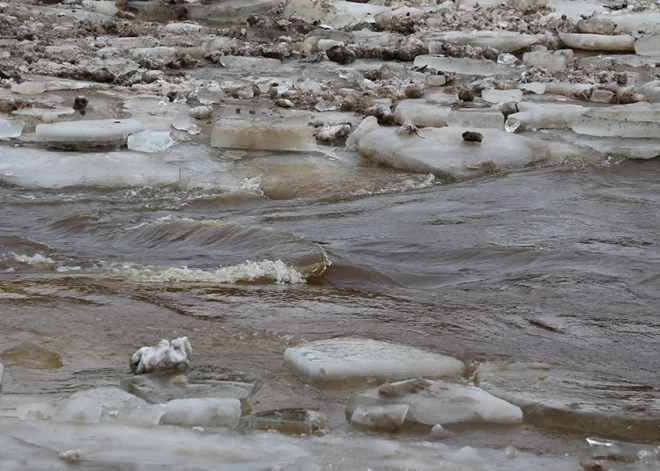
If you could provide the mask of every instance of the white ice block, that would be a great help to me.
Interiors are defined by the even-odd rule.
[[[8,138],[19,137],[22,133],[25,122],[21,120],[4,118],[0,118],[0,139],[4,139]]]
[[[150,153],[163,152],[175,144],[175,142],[168,131],[161,131],[146,130],[133,134],[128,137],[127,144],[128,149],[143,152]]]
[[[482,90],[482,98],[486,101],[490,103],[499,103],[508,102],[512,101],[516,103],[520,102],[522,100],[523,94],[521,90],[517,89],[501,90],[497,90],[494,89],[490,90]]]
[[[402,124],[406,121],[410,121],[415,125],[419,127],[442,127],[447,125],[447,119],[452,108],[406,100],[402,100],[397,105],[395,110],[394,119],[397,124]]]
[[[435,353],[428,352],[412,347],[369,339],[349,338],[336,338],[312,342],[287,349],[284,355],[285,360],[290,367],[308,380],[317,381],[331,381],[373,378],[382,380],[407,378],[421,376],[450,376],[462,374],[465,365],[458,359]]]
[[[578,133],[592,136],[611,137],[648,138],[657,138],[660,134],[660,110],[652,110],[639,107],[615,107],[610,108],[600,108],[590,110],[576,117],[571,128]]]
[[[526,167],[531,164],[547,160],[550,155],[548,145],[543,141],[510,134],[500,130],[488,129],[447,127],[443,128],[423,128],[412,134],[404,135],[397,133],[395,129],[382,127],[369,133],[360,139],[358,146],[358,153],[374,162],[417,173],[433,174],[452,181],[473,178],[496,172],[501,169]],[[465,142],[462,135],[466,130],[481,133],[483,142]]]
[[[105,120],[94,120],[74,121],[49,124],[40,124],[36,126],[35,138],[49,146],[74,150],[83,150],[93,148],[121,147],[126,144],[129,135],[142,131],[144,127],[140,122],[132,119],[120,120],[107,119]]]
[[[407,421],[428,425],[473,422],[502,423],[520,423],[522,419],[522,412],[520,408],[494,396],[477,387],[451,383],[444,381],[430,381],[422,379],[417,379],[380,386],[351,396],[346,409],[347,414],[353,414],[361,408],[377,406],[405,405],[410,406],[406,417]]]
[[[564,71],[572,65],[574,57],[573,51],[569,49],[563,49],[565,50],[549,51],[537,51],[525,53],[523,56],[523,61],[526,67],[530,67],[544,68],[551,72],[557,72]]]
[[[650,36],[643,37],[637,40],[634,49],[637,55],[652,56],[660,56],[660,35],[656,35]]]
[[[484,48],[489,46],[500,52],[515,52],[536,43],[542,36],[538,35],[531,35],[501,30],[495,31],[454,31],[438,33],[433,33],[429,36],[436,41],[429,41],[429,53],[436,54],[442,51],[442,44],[446,43],[458,45],[466,45]]]
[[[481,128],[503,129],[504,123],[504,116],[498,109],[474,109],[467,108],[451,110],[447,118],[447,126],[452,127],[457,127],[466,128],[462,130],[467,131],[472,130],[467,128]]]
[[[615,51],[620,52],[633,51],[635,44],[635,37],[628,35],[601,35],[595,34],[563,33],[559,32],[559,37],[565,45],[573,49],[604,51]]]

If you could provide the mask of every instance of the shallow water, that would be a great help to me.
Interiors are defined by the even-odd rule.
[[[351,389],[326,392],[307,387],[283,364],[282,350],[301,341],[348,335],[394,341],[431,349],[472,362],[499,360],[546,362],[608,380],[626,380],[658,388],[660,324],[657,315],[659,272],[657,244],[660,192],[655,185],[660,174],[655,161],[627,162],[614,166],[537,168],[455,184],[439,184],[366,164],[361,188],[342,186],[342,181],[321,184],[301,173],[299,193],[290,187],[299,168],[273,165],[256,157],[240,164],[263,177],[258,191],[143,189],[102,190],[86,187],[46,190],[0,186],[0,302],[3,350],[30,341],[62,355],[63,368],[31,370],[7,363],[2,407],[8,411],[23,395],[60,394],[99,385],[113,385],[128,372],[128,356],[142,345],[154,344],[158,339],[187,334],[195,350],[194,364],[230,367],[261,375],[270,381],[256,410],[278,407],[316,407],[326,412],[333,428],[347,429],[342,406]],[[584,433],[524,426],[469,429],[452,438],[448,443],[499,448],[511,444],[520,448],[553,453],[579,453],[585,449]]]

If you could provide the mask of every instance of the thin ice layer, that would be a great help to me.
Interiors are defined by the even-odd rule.
[[[526,422],[546,425],[567,427],[603,436],[624,436],[631,440],[660,441],[660,393],[655,387],[614,380],[610,378],[563,370],[544,364],[486,363],[477,368],[476,379],[480,387],[494,395],[521,407]]]
[[[413,347],[369,339],[349,338],[337,338],[312,342],[287,349],[284,354],[285,360],[290,367],[309,381],[331,381],[365,379],[393,380],[421,376],[431,376],[435,377],[461,375],[465,365],[458,359],[436,353],[427,352]]]

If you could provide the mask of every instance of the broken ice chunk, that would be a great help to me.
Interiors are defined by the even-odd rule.
[[[652,110],[636,107],[613,107],[611,108],[600,108],[589,110],[576,117],[573,122],[572,129],[578,133],[593,136],[610,136],[640,138],[654,138],[660,135],[660,110]]]
[[[206,427],[234,427],[237,425],[241,415],[241,407],[239,399],[197,398],[191,398],[189,399],[178,399],[170,401],[164,406],[164,413],[161,418],[160,424],[167,425],[175,425],[187,427],[193,427],[197,426]]]
[[[323,23],[338,29],[351,25],[357,24],[364,21],[373,23],[375,15],[384,12],[390,11],[390,8],[366,3],[356,3],[339,0],[334,0],[321,5],[311,0],[289,0],[287,3],[283,13],[285,18],[289,18],[293,16],[303,19],[310,23],[317,22],[322,19]]]
[[[454,31],[439,33],[433,33],[431,37],[439,42],[433,41],[429,42],[429,52],[433,55],[442,51],[442,45],[446,43],[460,45],[466,45],[484,48],[489,46],[501,52],[508,53],[514,52],[529,46],[538,41],[541,36],[537,35],[530,35],[513,32],[500,30],[496,31]]]
[[[523,61],[526,67],[532,68],[530,67],[544,68],[551,72],[558,72],[563,71],[572,65],[574,57],[573,51],[569,49],[564,50],[548,51],[537,51],[525,53],[523,56]]]
[[[48,124],[40,124],[36,126],[35,137],[38,141],[42,142],[51,147],[73,150],[81,150],[105,148],[117,148],[126,144],[129,135],[142,131],[144,127],[140,122],[132,119],[122,120],[106,119],[108,120],[94,120],[76,121]]]
[[[498,109],[457,109],[450,112],[447,119],[447,126],[453,127],[472,128],[484,128],[503,129],[504,123],[504,116]]]
[[[506,76],[519,75],[522,71],[516,67],[504,66],[488,60],[446,57],[437,55],[418,55],[414,61],[414,67],[421,67],[426,66],[441,72],[452,73],[463,75],[473,75],[478,76],[501,75]]]
[[[406,421],[428,425],[473,422],[508,423],[520,423],[522,419],[522,411],[516,406],[496,397],[477,387],[451,383],[443,381],[431,381],[423,379],[416,379],[389,384],[385,384],[380,387],[367,390],[353,395],[349,400],[346,411],[347,416],[352,417],[359,408],[377,406],[400,405],[408,405],[409,409],[406,416]]]
[[[176,143],[171,137],[170,132],[166,131],[161,131],[145,130],[140,132],[133,134],[128,137],[127,144],[128,149],[149,153],[163,152]]]
[[[522,408],[526,422],[551,426],[566,427],[604,436],[625,436],[632,440],[660,441],[660,409],[657,399],[657,391],[649,386],[603,378],[581,372],[562,370],[546,364],[502,363],[483,363],[476,371],[476,380],[480,387],[493,394]]]
[[[119,423],[127,425],[144,426],[153,426],[158,425],[164,412],[164,407],[148,404],[143,400],[116,387],[101,387],[75,393],[70,397],[70,401],[79,398],[85,398],[96,402],[101,405],[102,409],[101,422],[108,423]]]
[[[350,417],[350,421],[353,423],[378,429],[392,431],[400,430],[403,426],[407,414],[410,406],[405,404],[395,404],[393,405],[358,407],[354,410]]]
[[[357,150],[359,140],[364,136],[370,132],[380,127],[377,122],[377,118],[373,116],[367,116],[359,125],[349,136],[346,141],[346,148],[350,150]]]
[[[482,90],[482,98],[486,101],[490,103],[499,103],[508,102],[512,101],[516,103],[521,101],[523,96],[522,91],[517,89],[503,90],[498,90],[493,89],[489,90]]]
[[[290,434],[324,434],[327,424],[327,419],[323,413],[316,411],[301,409],[280,409],[261,412],[256,414],[245,417],[245,422],[248,427],[261,430],[276,430],[281,433]]]
[[[638,39],[635,43],[634,47],[636,54],[647,56],[660,56],[660,34],[655,36],[649,36]]]
[[[592,34],[564,33],[560,32],[559,36],[563,43],[570,48],[574,49],[604,51],[615,51],[619,52],[634,51],[635,37],[628,35],[604,35]]]
[[[164,339],[160,341],[158,345],[154,347],[142,347],[132,355],[130,362],[131,373],[140,374],[162,371],[185,370],[189,366],[192,349],[187,337],[181,337],[171,341],[171,343]]]
[[[258,57],[230,56],[223,56],[221,59],[221,63],[224,67],[232,69],[238,69],[256,72],[275,71],[281,68],[282,62],[277,59]]]
[[[334,338],[336,339],[321,340],[290,348],[285,351],[284,357],[288,365],[308,380],[325,382],[345,380],[386,379],[398,379],[414,376],[451,376],[461,374],[464,368],[464,363],[455,358],[428,352],[412,347],[368,339],[350,338]]]
[[[51,420],[57,422],[67,422],[96,423],[100,422],[102,411],[102,406],[97,402],[91,399],[84,397],[72,397],[56,400],[47,401],[42,403],[24,404],[17,407],[16,412],[21,419],[42,420]]]
[[[483,142],[464,142],[462,135],[466,131],[463,127],[425,128],[417,130],[419,135],[400,136],[391,128],[381,127],[360,138],[358,145],[358,154],[375,162],[416,173],[433,174],[452,181],[469,179],[492,173],[504,168],[522,168],[534,163],[547,160],[550,156],[550,150],[546,142],[492,129],[469,129],[482,135]]]
[[[317,146],[312,127],[299,124],[293,124],[240,119],[228,118],[217,121],[211,136],[211,146],[216,147],[261,150],[277,150],[298,151],[315,150]]]
[[[397,105],[395,110],[394,119],[397,124],[402,124],[406,121],[410,121],[415,125],[421,127],[441,127],[446,126],[448,117],[452,108],[446,107],[441,107],[434,105],[414,101],[402,100]]]
[[[211,397],[220,398],[232,398],[239,399],[244,412],[250,412],[252,396],[262,387],[262,381],[251,375],[241,372],[226,369],[198,366],[183,377],[178,372],[168,373],[152,373],[129,377],[121,380],[120,384],[123,389],[153,404],[160,404],[175,399]]]
[[[519,112],[509,115],[507,119],[508,123],[518,122],[522,130],[565,128],[570,129],[575,118],[589,109],[578,105],[561,104],[522,102],[518,104]]]
[[[3,139],[17,137],[21,135],[25,122],[20,120],[11,119],[5,118],[0,118],[0,139]]]

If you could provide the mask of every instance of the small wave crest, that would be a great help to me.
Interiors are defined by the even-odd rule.
[[[51,271],[64,272],[79,270],[82,268],[78,266],[67,266],[60,263],[47,256],[40,253],[36,253],[33,255],[26,255],[10,252],[0,258],[0,267],[4,268],[6,272],[13,272],[21,265],[31,267],[31,268]]]
[[[142,282],[188,282],[227,283],[232,284],[244,282],[267,282],[281,284],[290,284],[305,283],[305,277],[299,271],[280,260],[273,261],[265,260],[258,262],[248,260],[242,264],[220,268],[215,270],[205,270],[186,267],[174,267],[140,266],[132,264],[115,265],[110,268],[111,273]]]

